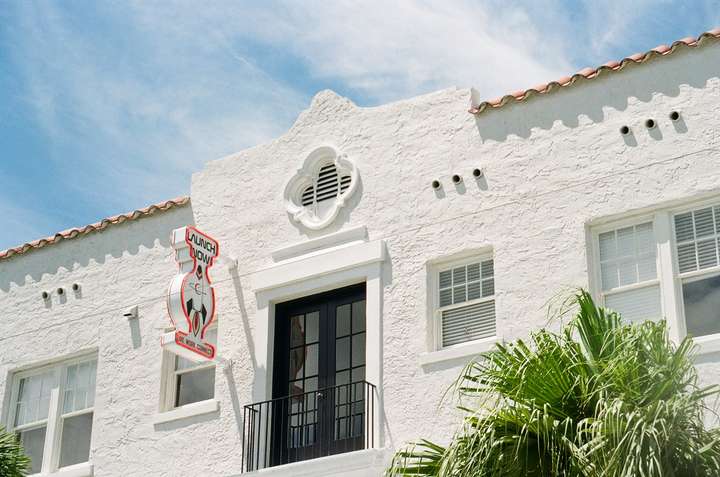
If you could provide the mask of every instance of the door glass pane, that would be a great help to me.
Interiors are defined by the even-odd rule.
[[[352,337],[352,367],[360,366],[365,364],[365,332],[360,334],[354,335]]]
[[[289,377],[291,380],[303,378],[304,374],[304,366],[306,355],[306,347],[298,347],[290,351],[289,373]]]
[[[302,346],[305,342],[304,331],[305,322],[304,324],[304,315],[300,315],[291,317],[290,332],[290,347]]]
[[[685,311],[685,316],[688,335],[689,334],[696,337],[720,332],[720,276],[713,277],[687,283],[683,283],[683,296]]]
[[[306,338],[305,336],[306,343],[313,343],[318,341],[319,337],[319,312],[314,312],[306,314]]]
[[[204,368],[177,375],[176,406],[182,406],[186,404],[212,399],[214,395],[215,373],[215,366]]]
[[[316,345],[311,345],[305,348],[307,351],[306,363],[305,368],[305,376],[314,376],[318,374],[318,360],[319,344],[314,344]]]
[[[61,442],[60,463],[60,467],[63,467],[89,461],[89,457],[92,427],[93,413],[91,412],[63,419]]]
[[[344,337],[346,338],[336,339],[336,355],[335,360],[336,370],[346,369],[350,367],[350,337]]]
[[[351,304],[348,304],[337,307],[336,312],[336,337],[346,336],[346,335],[350,334],[351,326]]]
[[[350,381],[350,373],[349,369],[344,371],[338,372],[335,375],[335,382],[336,386],[339,385],[348,384]]]
[[[355,383],[361,382],[365,380],[365,368],[366,367],[363,366],[355,368],[352,371],[352,382]]]
[[[361,300],[353,303],[352,306],[352,333],[357,333],[365,331],[365,323],[366,319],[365,314],[366,304],[365,300]]]
[[[31,464],[30,473],[32,474],[40,472],[42,464],[44,446],[46,431],[46,426],[30,430],[19,432],[21,442],[25,453],[31,460]]]

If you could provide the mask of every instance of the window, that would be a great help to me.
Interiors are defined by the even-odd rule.
[[[434,292],[436,305],[435,318],[437,325],[437,348],[443,348],[496,336],[496,324],[494,290],[494,264],[490,257],[448,264],[437,268],[435,272],[436,284]]]
[[[95,392],[96,367],[97,363],[96,358],[76,359],[57,365],[19,373],[13,378],[12,402],[8,428],[17,434],[31,460],[31,474],[55,472],[57,469],[89,461]]]
[[[718,257],[720,233],[720,206],[702,208],[674,215],[675,243],[678,269],[682,290],[683,309],[687,333],[694,336],[699,336],[720,333],[720,261]]]
[[[165,376],[164,391],[164,397],[161,410],[166,411],[192,403],[214,399],[215,375],[215,365],[213,361],[199,362],[194,362],[166,351],[165,358],[169,368]],[[213,324],[211,328],[207,330],[206,338],[208,342],[217,345],[217,326]]]
[[[304,226],[313,230],[318,230],[326,227],[335,220],[341,208],[345,207],[359,185],[359,173],[353,161],[345,154],[330,146],[321,146],[312,151],[305,159],[302,166],[287,182],[283,193],[286,209],[293,221],[298,222]]]
[[[612,230],[598,234],[601,287],[605,306],[619,312],[626,320],[658,319],[662,317],[659,279],[657,275],[657,248],[652,221],[638,224]]]
[[[688,334],[696,338],[720,334],[720,205],[716,199],[714,203],[676,210],[659,210],[644,219],[618,226],[606,226],[594,230],[595,264],[594,287],[606,307],[616,310],[626,319],[631,321],[664,317],[668,322],[676,340]]]

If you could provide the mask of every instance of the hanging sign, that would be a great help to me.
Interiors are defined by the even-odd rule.
[[[163,346],[173,352],[194,361],[211,360],[215,357],[215,346],[205,340],[206,332],[215,317],[215,294],[209,276],[209,272],[219,254],[219,245],[216,240],[192,226],[186,226],[173,231],[171,242],[180,271],[172,280],[167,291],[167,305],[169,317],[175,327],[175,331],[164,335],[161,341]]]

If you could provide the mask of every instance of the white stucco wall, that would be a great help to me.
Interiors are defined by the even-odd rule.
[[[288,133],[271,142],[210,163],[192,178],[191,206],[0,262],[0,293],[14,312],[0,323],[0,393],[5,393],[8,374],[19,367],[84,348],[99,347],[98,387],[92,458],[97,475],[181,475],[185,469],[221,476],[240,472],[241,406],[254,400],[259,325],[252,274],[273,265],[271,250],[355,226],[367,226],[371,240],[384,240],[387,246],[382,303],[383,383],[386,446],[392,448],[418,437],[445,440],[458,423],[449,403],[440,407],[441,398],[464,364],[464,359],[421,365],[419,355],[428,351],[427,262],[468,250],[493,248],[499,335],[510,340],[546,324],[546,303],[569,287],[588,286],[587,225],[594,220],[720,192],[720,117],[720,47],[712,45],[695,50],[680,50],[668,58],[658,60],[475,117],[467,113],[471,91],[452,89],[375,108],[361,108],[331,92],[320,92]],[[220,317],[219,352],[234,363],[230,372],[216,374],[216,396],[220,403],[220,413],[155,427],[151,421],[158,408],[159,336],[166,322],[162,300],[141,303],[139,329],[133,331],[117,312],[62,326],[47,327],[94,310],[103,310],[161,295],[175,270],[167,242],[170,229],[191,222],[221,242],[221,251],[237,258],[240,266],[234,275],[221,266],[214,271]],[[332,144],[354,161],[360,172],[361,187],[330,228],[309,232],[290,221],[283,204],[283,186],[311,150],[322,144]],[[83,298],[44,308],[40,292],[81,281]],[[699,364],[704,381],[720,382],[720,355],[703,355]],[[477,167],[485,169],[484,179],[476,183],[470,172]],[[632,127],[633,135],[623,138],[618,131],[623,124]],[[683,120],[672,124],[667,114],[680,110]],[[449,179],[456,172],[466,180],[456,188]],[[642,124],[653,117],[659,126],[650,132]],[[434,178],[444,185],[438,194],[429,185]]]

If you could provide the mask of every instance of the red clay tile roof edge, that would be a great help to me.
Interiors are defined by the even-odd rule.
[[[484,101],[470,108],[469,112],[476,115],[488,110],[500,108],[511,101],[521,102],[539,94],[546,94],[558,90],[562,87],[569,87],[576,83],[580,78],[593,79],[606,72],[612,72],[621,70],[628,64],[641,64],[655,57],[670,55],[681,46],[692,47],[700,46],[703,41],[710,38],[720,39],[720,27],[703,33],[697,38],[689,37],[676,41],[670,46],[660,45],[645,53],[637,53],[618,61],[610,61],[596,68],[585,68],[571,76],[566,76],[554,81],[516,92],[492,100]]]
[[[127,213],[106,218],[96,223],[88,225],[78,228],[74,228],[59,232],[52,236],[32,241],[19,246],[2,251],[0,251],[0,261],[16,255],[23,254],[32,250],[56,243],[62,240],[72,239],[80,236],[85,235],[102,230],[110,226],[137,219],[149,216],[159,212],[163,212],[178,206],[184,206],[190,202],[190,197],[185,196],[176,198],[169,200]]]

